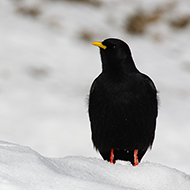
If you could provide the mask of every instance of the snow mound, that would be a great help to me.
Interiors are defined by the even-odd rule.
[[[190,190],[190,176],[177,170],[159,164],[144,162],[135,167],[134,167],[129,163],[119,161],[114,165],[100,159],[94,158],[76,157],[54,158],[48,158],[44,157],[28,147],[18,145],[0,141],[0,184],[1,190],[28,190],[33,189],[37,190],[60,189],[92,189],[90,190],[99,189],[111,189],[144,190],[142,189],[151,190],[179,190]]]

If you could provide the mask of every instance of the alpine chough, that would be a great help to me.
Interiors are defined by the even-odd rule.
[[[94,42],[93,45],[100,47],[100,52],[102,64],[102,72],[93,82],[90,90],[89,99],[89,105],[88,109],[91,126],[92,135],[92,139],[94,146],[100,153],[104,160],[109,161],[114,164],[116,160],[121,160],[130,161],[133,165],[137,165],[141,160],[148,148],[152,146],[155,134],[156,120],[158,112],[157,90],[152,80],[146,75],[142,73],[137,69],[133,60],[129,46],[123,40],[112,38],[103,40],[103,42]]]

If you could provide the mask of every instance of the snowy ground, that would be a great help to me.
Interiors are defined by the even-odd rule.
[[[169,24],[169,20],[188,15],[190,11],[190,2],[186,0],[173,2],[165,0],[152,2],[148,0],[143,1],[137,0],[132,1],[126,0],[102,0],[100,5],[95,5],[88,3],[77,3],[73,2],[44,0],[27,1],[8,0],[0,2],[0,110],[0,139],[6,141],[30,147],[44,156],[51,157],[80,156],[101,158],[92,147],[86,102],[89,88],[94,78],[99,74],[101,67],[98,49],[92,46],[90,42],[110,37],[117,37],[126,41],[130,46],[136,63],[139,70],[149,75],[154,81],[160,93],[160,105],[156,136],[152,151],[148,152],[142,161],[158,163],[180,170],[190,175],[190,140],[189,136],[190,132],[190,57],[189,53],[190,49],[190,26],[174,29]],[[127,17],[135,12],[140,8],[149,13],[157,7],[166,7],[168,1],[173,7],[164,12],[160,19],[146,28],[146,32],[141,35],[134,35],[127,33],[124,29],[124,23]],[[40,8],[36,17],[22,10],[36,5]],[[81,160],[88,163],[90,159],[86,158]],[[146,167],[147,163],[143,163],[141,167]],[[97,163],[101,162],[95,159]]]
[[[8,143],[1,141],[0,144],[0,184],[1,190],[47,190],[52,189],[61,190],[76,189],[87,190],[91,189],[93,190],[104,189],[115,190],[115,189],[138,190],[190,190],[190,176],[175,169],[172,169],[162,165],[153,163],[145,162],[134,167],[129,163],[118,162],[114,165],[102,160],[96,158],[74,157],[57,158],[52,159],[44,157],[31,149],[30,148]]]

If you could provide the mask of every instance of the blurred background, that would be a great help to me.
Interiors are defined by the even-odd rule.
[[[19,144],[30,147],[44,156],[51,157],[80,156],[101,158],[93,148],[87,109],[88,96],[90,86],[95,77],[101,72],[101,64],[98,48],[91,46],[91,42],[101,40],[110,37],[120,38],[127,42],[131,48],[134,59],[139,70],[152,78],[159,91],[159,116],[157,122],[156,136],[152,150],[147,153],[142,161],[156,162],[182,171],[190,174],[190,63],[190,0],[132,0],[10,0],[0,0],[0,140]]]

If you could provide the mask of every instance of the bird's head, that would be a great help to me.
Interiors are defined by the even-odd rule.
[[[103,71],[110,71],[114,72],[119,71],[129,72],[135,69],[136,69],[132,58],[130,49],[128,45],[123,41],[119,39],[111,38],[107,38],[109,39],[106,39],[102,42],[94,42],[91,44],[100,47],[100,51],[102,62]]]

